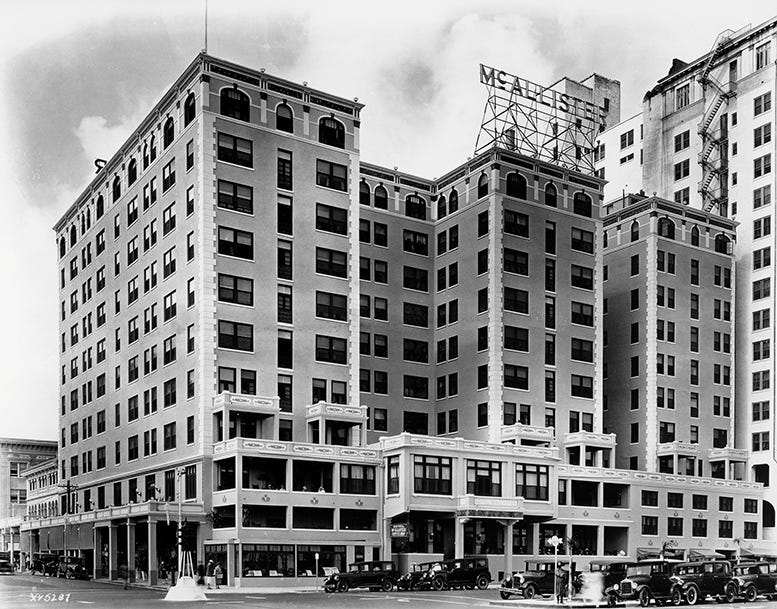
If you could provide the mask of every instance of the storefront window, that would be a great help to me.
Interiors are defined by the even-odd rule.
[[[325,570],[334,567],[340,572],[344,572],[346,568],[346,551],[345,546],[337,546],[299,545],[297,548],[297,571],[300,577],[307,576],[315,576],[316,561],[315,560],[315,554],[319,553],[318,570],[318,576],[325,576]]]
[[[242,577],[275,577],[286,576],[291,577],[295,576],[294,561],[294,545],[247,544],[242,545]]]

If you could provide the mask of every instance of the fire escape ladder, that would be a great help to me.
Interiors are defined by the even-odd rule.
[[[724,124],[719,134],[714,126],[722,106],[732,97],[736,95],[735,85],[731,83],[722,84],[711,74],[716,65],[734,34],[733,30],[726,30],[718,36],[699,76],[698,80],[703,89],[705,104],[705,108],[698,126],[698,132],[702,140],[702,149],[697,158],[702,171],[702,178],[698,185],[698,191],[702,197],[703,209],[709,212],[716,206],[720,209],[726,206],[727,192],[725,188],[728,177],[723,147],[727,139]],[[720,192],[717,196],[713,189],[713,183],[717,179]]]

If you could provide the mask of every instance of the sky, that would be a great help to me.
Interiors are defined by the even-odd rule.
[[[210,0],[208,11],[208,53],[267,72],[362,103],[361,159],[429,178],[444,174],[473,154],[486,96],[477,71],[481,62],[547,85],[564,76],[580,80],[595,72],[622,82],[622,119],[640,112],[642,95],[667,73],[674,57],[689,61],[709,51],[719,31],[760,24],[777,13],[772,2],[745,0],[734,2],[705,1],[547,0],[434,0],[265,2],[237,0]],[[95,158],[110,158],[166,90],[204,46],[205,0],[92,0],[29,0],[4,5],[0,38],[0,320],[6,320],[0,339],[0,437],[57,438],[59,377],[57,260],[53,226],[93,178]]]

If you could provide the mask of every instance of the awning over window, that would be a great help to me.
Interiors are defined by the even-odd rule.
[[[691,549],[689,553],[688,560],[698,560],[724,558],[726,556],[712,549],[701,548],[696,549]]]

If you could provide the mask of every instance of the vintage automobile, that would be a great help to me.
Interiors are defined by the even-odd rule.
[[[674,584],[672,588],[671,600],[676,606],[685,602],[691,606],[710,597],[718,601],[734,602],[737,596],[737,583],[733,581],[731,565],[728,561],[718,560],[699,561],[682,563],[675,565],[673,575]]]
[[[628,567],[634,563],[621,560],[603,560],[591,560],[589,567],[589,572],[592,576],[596,576],[600,587],[600,596],[607,600],[608,606],[613,606],[622,600],[620,589],[620,583],[626,576]],[[583,574],[584,581],[587,574]]]
[[[500,597],[505,600],[516,594],[528,599],[533,598],[538,595],[553,595],[555,591],[555,569],[557,564],[559,569],[569,570],[569,561],[561,559],[557,561],[545,559],[526,559],[526,571],[513,573],[512,576],[508,576],[501,582]],[[572,574],[573,590],[578,591],[581,583],[580,573],[575,570],[575,563],[572,562]]]
[[[391,591],[397,583],[398,573],[393,563],[389,561],[369,561],[350,564],[346,573],[333,573],[324,580],[324,592],[346,592],[351,588],[368,588],[373,591],[381,590],[385,592]]]
[[[423,563],[413,563],[410,570],[401,576],[397,581],[397,588],[401,590],[413,590],[418,588],[419,583],[427,572],[431,570],[439,562],[425,562]]]
[[[5,552],[0,552],[0,573],[10,574],[14,574],[14,568],[12,560],[11,553],[3,551]]]
[[[63,577],[69,579],[82,579],[87,580],[91,578],[91,576],[85,567],[83,558],[70,556],[59,556],[56,574],[57,577]]]
[[[777,563],[762,562],[750,562],[742,563],[732,566],[732,576],[737,588],[736,597],[742,598],[747,602],[755,601],[760,594],[771,600],[777,598]]]
[[[482,590],[487,588],[492,579],[490,574],[488,560],[484,558],[460,558],[440,562],[434,565],[423,577],[418,584],[417,588],[424,589],[442,590],[463,588],[472,589],[477,588]]]
[[[44,575],[53,575],[56,573],[58,561],[58,556],[53,553],[33,553],[30,566],[31,574],[40,573]]]
[[[619,593],[623,601],[637,599],[642,607],[648,607],[652,598],[659,606],[671,600],[674,587],[676,583],[673,577],[675,567],[682,561],[671,559],[658,558],[645,560],[629,565],[626,570],[626,577],[619,583]]]

